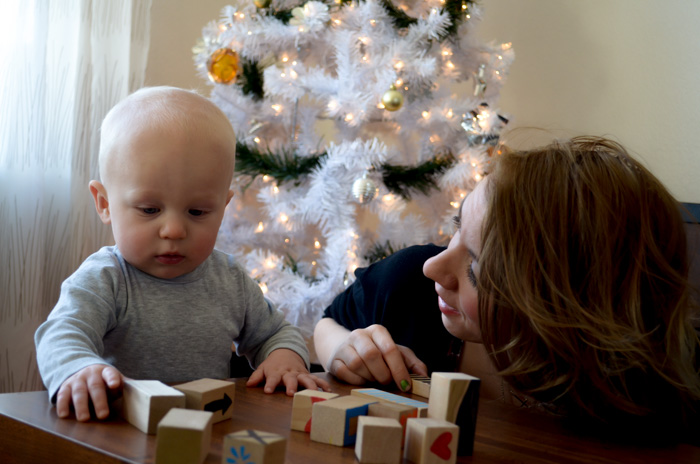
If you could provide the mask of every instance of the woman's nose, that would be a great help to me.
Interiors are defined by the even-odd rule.
[[[458,280],[451,268],[450,263],[450,250],[449,248],[430,258],[424,263],[423,270],[424,275],[434,281],[447,290],[453,290],[457,288]]]

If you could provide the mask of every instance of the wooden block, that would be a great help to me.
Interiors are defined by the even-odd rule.
[[[222,464],[240,463],[271,464],[283,464],[285,460],[286,448],[286,438],[280,435],[268,432],[248,429],[228,434],[224,438],[222,457]]]
[[[174,386],[174,388],[184,393],[186,398],[186,408],[190,409],[210,411],[214,414],[214,423],[222,421],[231,418],[233,414],[233,401],[235,397],[235,383],[227,381],[205,378]]]
[[[447,421],[428,418],[412,418],[407,421],[406,439],[404,450],[404,458],[418,464],[456,464],[458,443],[460,431],[458,426]]]
[[[460,427],[460,440],[458,454],[462,456],[472,455],[473,451],[474,438],[478,409],[480,379],[463,373],[438,373],[432,373],[428,415],[429,418],[444,420],[454,423]]]
[[[351,390],[351,395],[383,402],[387,402],[412,406],[416,408],[418,417],[427,417],[429,403],[426,403],[402,396],[377,389],[371,388],[367,388],[365,389],[355,389]]]
[[[355,445],[357,430],[358,416],[367,415],[368,405],[374,401],[347,395],[312,404],[312,421],[310,435],[310,440],[337,446]]]
[[[336,393],[325,392],[316,390],[306,389],[297,392],[294,396],[292,410],[291,429],[309,433],[311,429],[312,409],[312,405],[315,403],[338,397]]]
[[[411,391],[412,393],[422,397],[429,398],[430,394],[430,384],[431,380],[430,377],[427,377],[416,374],[410,374],[412,384]]]
[[[368,410],[368,416],[387,418],[393,419],[398,421],[402,427],[402,447],[403,445],[404,437],[407,419],[417,417],[418,411],[415,407],[396,403],[386,402],[378,402],[369,405]]]
[[[158,425],[157,432],[155,464],[201,464],[207,456],[210,449],[213,419],[213,412],[194,410],[189,409],[173,408],[163,418]]]
[[[186,401],[183,393],[156,380],[137,380],[125,379],[123,391],[123,415],[126,420],[143,432],[149,434],[155,434],[160,421],[172,407],[185,408]]]
[[[358,422],[357,440],[355,446],[355,454],[359,463],[374,464],[399,464],[401,459],[401,449],[403,434],[403,429],[397,420],[383,417],[360,416]]]

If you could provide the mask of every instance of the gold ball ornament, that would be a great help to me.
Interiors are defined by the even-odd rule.
[[[378,189],[375,183],[372,179],[368,178],[367,173],[365,173],[362,178],[357,179],[353,184],[352,189],[352,193],[355,198],[359,203],[363,204],[372,201],[376,197],[378,193]]]
[[[258,8],[266,8],[270,5],[271,1],[272,0],[254,0],[254,5]]]
[[[229,84],[235,80],[238,74],[239,57],[237,53],[229,48],[220,48],[213,53],[210,58],[208,64],[208,74],[211,80],[217,83]]]
[[[396,89],[395,85],[391,85],[390,89],[382,95],[382,103],[385,109],[389,111],[396,111],[402,107],[404,100],[403,95],[398,91]]]

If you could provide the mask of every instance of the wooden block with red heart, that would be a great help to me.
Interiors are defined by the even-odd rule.
[[[458,426],[448,421],[428,418],[410,418],[407,422],[404,452],[404,458],[417,464],[452,464],[456,463],[459,434],[460,430]]]
[[[458,450],[460,456],[473,455],[474,438],[478,409],[480,379],[463,373],[457,373],[433,372],[431,379],[431,385],[428,412],[428,418],[443,420],[456,424],[460,429],[460,440]]]
[[[292,408],[291,429],[308,433],[310,433],[311,427],[312,407],[314,403],[338,397],[339,394],[308,389],[297,392],[294,396]]]

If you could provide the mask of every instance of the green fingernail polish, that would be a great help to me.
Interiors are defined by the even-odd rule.
[[[408,381],[404,379],[405,380],[402,380],[400,384],[402,391],[406,391],[409,389],[410,385]]]

